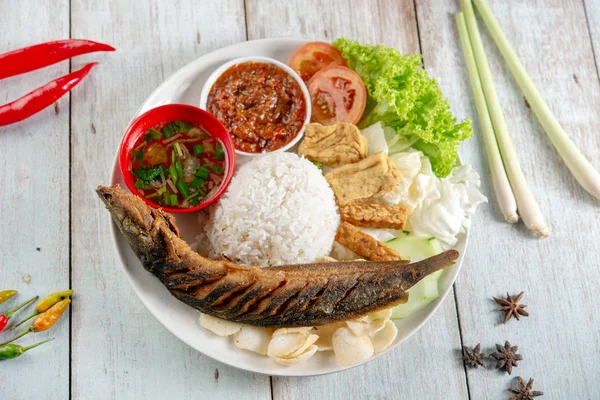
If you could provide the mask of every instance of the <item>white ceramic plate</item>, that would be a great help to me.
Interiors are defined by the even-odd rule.
[[[198,312],[192,308],[174,298],[156,278],[144,269],[114,224],[111,225],[116,247],[120,256],[125,274],[139,298],[160,323],[181,340],[200,352],[223,363],[242,369],[263,374],[283,376],[310,376],[337,372],[348,368],[337,364],[332,352],[318,352],[305,363],[289,367],[282,366],[265,356],[237,349],[233,344],[231,338],[218,337],[198,326]],[[260,56],[271,57],[287,63],[296,49],[306,42],[302,40],[278,39],[266,39],[240,43],[206,54],[182,68],[160,85],[146,100],[136,116],[159,105],[174,103],[185,103],[197,105],[204,82],[213,71],[222,64],[235,58],[247,56]],[[467,244],[468,233],[461,237],[455,247],[461,254],[455,266],[445,271],[440,280],[440,298],[425,308],[405,319],[396,321],[399,333],[393,344],[386,350],[375,355],[372,359],[391,351],[413,334],[430,318],[448,294],[461,266]],[[195,212],[194,214],[177,214],[177,222],[185,240],[193,241],[197,229]],[[118,183],[124,186],[118,167],[118,163],[115,159],[111,184]]]

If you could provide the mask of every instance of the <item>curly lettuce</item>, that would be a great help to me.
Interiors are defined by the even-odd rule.
[[[379,122],[394,129],[396,133],[412,143],[412,147],[421,151],[429,157],[436,177],[444,177],[448,175],[457,162],[459,143],[471,137],[471,121],[467,119],[459,123],[452,115],[448,101],[443,96],[437,83],[422,67],[420,54],[403,55],[395,49],[381,45],[368,45],[344,38],[334,40],[333,46],[340,50],[350,67],[360,75],[368,91],[367,106],[358,127],[363,128]]]

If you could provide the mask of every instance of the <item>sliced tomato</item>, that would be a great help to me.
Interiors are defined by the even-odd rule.
[[[326,124],[332,124],[338,122],[346,122],[355,124],[360,120],[366,105],[367,95],[366,88],[359,75],[350,68],[342,66],[330,66],[317,72],[309,81],[307,85],[312,101],[312,110],[311,121]]]
[[[348,66],[340,51],[328,43],[322,42],[310,42],[300,47],[294,54],[289,62],[289,66],[297,72],[306,83],[317,71],[318,71],[330,65],[337,65]]]

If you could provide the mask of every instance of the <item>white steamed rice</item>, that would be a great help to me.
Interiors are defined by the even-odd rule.
[[[223,254],[233,261],[243,265],[268,266],[312,262],[329,254],[340,222],[339,215],[332,190],[320,171],[313,163],[292,153],[281,152],[260,156],[241,166],[232,180],[226,192],[215,207],[211,209],[210,218],[205,224],[206,239],[210,256],[217,257]]]

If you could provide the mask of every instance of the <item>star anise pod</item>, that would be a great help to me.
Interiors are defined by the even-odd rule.
[[[483,360],[489,356],[483,353],[480,353],[480,345],[479,343],[473,348],[463,346],[463,360],[466,366],[473,368],[477,368],[479,366],[485,367]]]
[[[518,346],[511,347],[510,341],[506,341],[504,346],[497,344],[496,345],[498,352],[492,353],[491,356],[497,360],[496,368],[504,368],[510,376],[512,372],[512,366],[518,367],[518,361],[523,360],[523,356],[517,354]]]
[[[517,395],[512,397],[508,400],[533,400],[533,397],[542,396],[544,392],[538,391],[533,391],[532,388],[534,381],[531,377],[529,381],[526,386],[524,381],[519,375],[517,378],[519,388],[515,388],[511,387],[507,389]]]
[[[521,292],[515,299],[507,293],[507,300],[504,299],[493,297],[496,303],[502,306],[497,310],[506,312],[503,323],[506,323],[513,315],[518,320],[520,320],[519,315],[525,316],[529,316],[529,312],[524,309],[528,306],[527,305],[519,304],[525,292]]]

